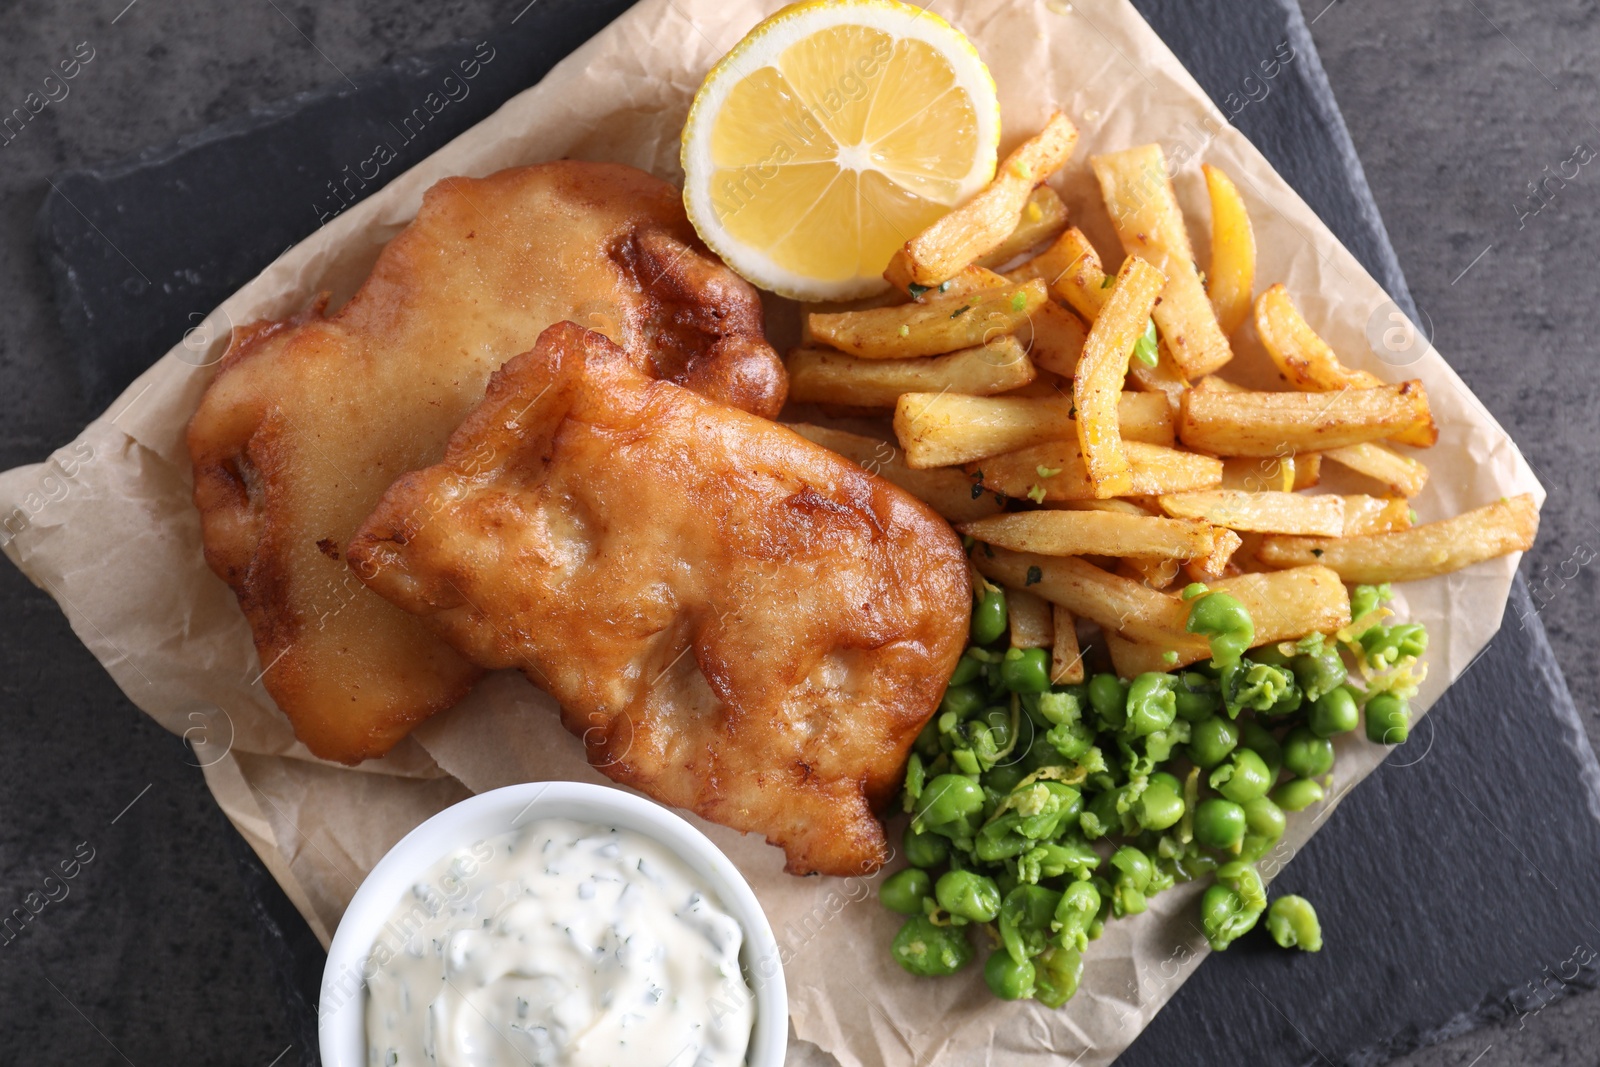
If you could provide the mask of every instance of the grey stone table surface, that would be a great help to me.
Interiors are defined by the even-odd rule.
[[[1306,0],[1303,7],[1428,331],[1462,376],[1519,441],[1550,492],[1539,543],[1522,565],[1592,741],[1600,742],[1600,677],[1585,622],[1598,604],[1594,559],[1600,551],[1600,356],[1600,284],[1593,268],[1600,239],[1600,130],[1585,114],[1598,98],[1600,7],[1516,0],[1380,3],[1370,0]],[[229,852],[215,846],[224,825],[183,745],[128,706],[49,600],[11,567],[0,568],[0,703],[8,728],[0,759],[0,900],[21,899],[62,861],[78,861],[77,875],[19,939],[0,945],[0,1056],[7,1063],[271,1064],[296,1057]],[[509,22],[527,0],[350,0],[334,5],[268,0],[223,5],[192,0],[27,0],[0,3],[0,113],[10,112],[61,61],[90,55],[67,92],[0,151],[0,469],[41,459],[96,414],[85,405],[36,249],[33,224],[52,174],[66,167],[115,159],[300,91],[337,84],[351,74]],[[1562,999],[1533,1015],[1463,1035],[1395,1062],[1421,1067],[1595,1064],[1600,1048],[1600,993]],[[60,679],[62,698],[47,705],[14,699]],[[32,649],[61,650],[46,661]]]

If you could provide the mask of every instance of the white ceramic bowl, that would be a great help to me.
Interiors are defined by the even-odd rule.
[[[565,818],[631,830],[655,840],[679,856],[714,892],[745,932],[741,961],[756,997],[755,1022],[746,1062],[751,1067],[782,1067],[787,1041],[787,996],[776,940],[756,897],[740,873],[707,837],[674,813],[661,806],[616,789],[588,784],[553,782],[511,786],[474,796],[433,816],[397,843],[362,883],[341,920],[328,955],[319,1003],[319,1041],[323,1067],[366,1067],[364,966],[383,925],[422,874],[449,852],[543,818]]]

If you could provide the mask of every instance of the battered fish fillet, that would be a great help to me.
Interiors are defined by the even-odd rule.
[[[791,873],[861,874],[875,870],[887,858],[884,830],[873,814],[893,797],[910,745],[934,711],[964,645],[970,599],[967,562],[948,524],[901,489],[786,429],[639,373],[607,339],[569,323],[550,327],[532,351],[509,362],[491,380],[487,398],[453,436],[443,462],[398,479],[350,542],[351,565],[373,590],[427,621],[468,659],[487,668],[517,667],[560,702],[564,726],[584,739],[590,763],[618,782],[785,848]]]
[[[637,367],[758,414],[776,414],[787,385],[781,363],[762,337],[762,311],[754,290],[705,253],[685,219],[679,195],[669,185],[630,167],[564,161],[502,172],[483,179],[448,179],[428,190],[418,217],[387,245],[359,291],[335,315],[323,316],[326,297],[299,318],[240,328],[190,425],[188,438],[207,561],[234,590],[252,627],[268,691],[288,716],[298,737],[319,757],[351,763],[383,754],[422,719],[459,701],[482,673],[417,619],[382,600],[358,581],[343,558],[349,536],[397,475],[439,461],[449,435],[482,398],[488,377],[507,359],[530,348],[548,324],[571,319],[600,330],[621,344]]]

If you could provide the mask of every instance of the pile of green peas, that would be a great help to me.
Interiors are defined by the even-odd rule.
[[[1407,687],[1395,681],[1354,685],[1340,644],[1364,667],[1405,673],[1427,646],[1421,626],[1382,626],[1387,587],[1358,587],[1351,596],[1358,623],[1336,641],[1320,636],[1253,649],[1254,625],[1238,600],[1200,585],[1188,587],[1188,631],[1208,637],[1213,658],[1178,672],[1147,672],[1131,680],[1100,672],[1081,685],[1051,684],[1049,651],[1003,647],[1009,621],[1004,590],[988,584],[978,590],[967,647],[935,715],[916,741],[905,776],[904,867],[880,884],[880,902],[906,918],[890,949],[900,966],[920,976],[950,975],[973,962],[976,938],[988,951],[982,972],[994,996],[1062,1005],[1077,991],[1086,947],[1112,919],[1144,912],[1152,896],[1178,883],[1214,874],[1200,905],[1202,927],[1212,948],[1224,949],[1268,913],[1266,890],[1255,864],[1282,839],[1289,815],[1323,801],[1335,757],[1333,739],[1366,723],[1368,739],[1390,745],[1405,741],[1410,715]],[[1266,921],[1275,941],[1313,952],[1322,946],[1315,910],[1301,897],[1276,900]]]

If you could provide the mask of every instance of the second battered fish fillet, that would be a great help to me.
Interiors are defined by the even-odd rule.
[[[579,320],[620,342],[639,371],[675,381],[749,411],[771,416],[782,406],[786,381],[781,364],[762,336],[762,309],[754,290],[705,253],[687,222],[677,190],[640,170],[611,164],[563,162],[507,170],[481,179],[449,178],[429,189],[417,218],[388,244],[357,293],[335,314],[324,316],[321,304],[295,319],[240,328],[190,424],[188,438],[207,562],[233,588],[252,628],[268,690],[314,755],[350,763],[381,755],[424,718],[460,700],[482,672],[411,615],[393,607],[358,582],[342,557],[349,536],[398,474],[438,461],[449,435],[481,399],[490,374],[557,320]]]
[[[583,737],[591,763],[615,780],[739,830],[760,833],[785,849],[791,873],[862,874],[886,860],[885,832],[873,814],[893,797],[910,745],[934,711],[964,645],[971,596],[966,558],[950,527],[916,498],[787,429],[643,375],[607,339],[566,322],[547,329],[534,350],[507,363],[490,381],[487,398],[452,437],[443,462],[398,479],[349,544],[352,566],[369,586],[399,607],[423,617],[470,661],[486,667],[518,667],[559,701],[566,729]]]

